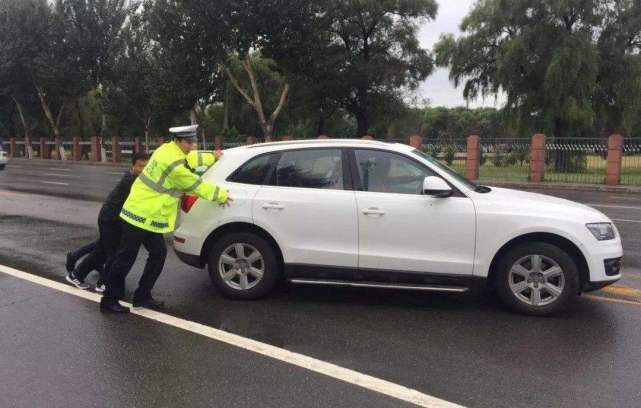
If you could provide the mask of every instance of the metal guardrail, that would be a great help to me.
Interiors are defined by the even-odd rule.
[[[546,141],[545,174],[544,180],[551,182],[587,183],[596,184],[604,184],[605,180],[607,163],[608,143],[607,139],[597,138],[557,138]]]

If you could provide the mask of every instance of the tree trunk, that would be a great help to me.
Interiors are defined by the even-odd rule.
[[[23,106],[16,98],[12,96],[13,101],[16,105],[24,131],[24,137],[25,157],[29,159],[33,158],[33,152],[31,144],[31,126],[28,122],[25,116]]]
[[[367,112],[364,112],[364,110],[357,110],[359,111],[355,112],[355,116],[357,121],[357,133],[358,137],[365,136],[363,135],[368,135],[369,129],[369,120]]]
[[[233,85],[246,101],[249,105],[253,107],[257,114],[259,123],[266,142],[271,141],[272,137],[273,129],[274,124],[286,100],[289,90],[289,84],[285,83],[280,95],[279,102],[276,108],[269,118],[266,118],[263,108],[259,90],[253,69],[248,58],[240,61],[249,78],[252,91],[252,97],[249,96],[240,86],[237,80],[228,68],[225,70],[228,76]]]
[[[50,125],[54,135],[55,139],[59,138],[60,134],[59,129],[59,125],[61,118],[62,113],[64,109],[64,102],[62,105],[56,119],[54,118],[49,105],[46,101],[46,96],[43,89],[36,85],[35,86],[36,90],[44,113]]]
[[[326,119],[322,112],[320,113],[317,125],[317,136],[324,134],[326,134]]]
[[[78,121],[80,129],[80,137],[81,139],[85,139],[85,126],[81,107],[80,98],[76,98],[76,106],[78,118]]]
[[[228,80],[225,84],[224,105],[223,125],[223,129],[225,130],[229,128],[229,108],[230,98],[229,87],[229,83]]]

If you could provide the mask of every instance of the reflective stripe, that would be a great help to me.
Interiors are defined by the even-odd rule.
[[[137,178],[148,187],[155,191],[166,194],[168,194],[176,198],[179,198],[183,195],[180,192],[172,189],[168,189],[150,179],[148,176],[142,173]]]
[[[217,186],[215,189],[212,201],[217,201],[220,189],[221,188]]]
[[[175,168],[186,163],[186,159],[180,159],[171,163],[163,172],[158,182],[158,183],[161,187],[164,183],[166,179]]]
[[[133,220],[141,223],[145,223],[146,222],[146,218],[142,217],[132,213],[127,210],[123,208],[121,211],[122,214],[129,218]]]
[[[199,178],[196,182],[189,187],[185,189],[186,192],[190,192],[193,191],[201,185],[199,184],[202,184],[203,180]]]
[[[201,167],[203,164],[203,154],[200,152],[198,152],[197,157],[198,158],[197,163],[197,167]]]
[[[161,223],[156,221],[152,221],[151,224],[152,227],[161,228],[166,228],[170,225],[167,223]]]

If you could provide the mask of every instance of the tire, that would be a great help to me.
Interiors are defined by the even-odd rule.
[[[5,166],[5,164],[0,164],[0,170],[4,170]]]
[[[234,299],[257,299],[263,297],[269,293],[280,279],[281,273],[275,250],[269,242],[256,234],[245,232],[227,234],[216,241],[213,245],[209,255],[208,269],[210,277],[214,285],[224,296]],[[259,278],[257,271],[262,273]]]
[[[563,249],[551,244],[540,242],[533,242],[519,245],[511,249],[501,257],[497,265],[496,274],[493,281],[497,294],[504,305],[517,312],[531,315],[542,316],[553,315],[564,309],[568,302],[577,295],[579,287],[579,275],[576,263]],[[537,259],[541,267],[536,268]]]

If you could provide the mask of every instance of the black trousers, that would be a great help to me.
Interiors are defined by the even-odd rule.
[[[75,258],[77,260],[94,251],[98,246],[98,241],[96,241],[79,248],[76,250],[71,252],[71,257]]]
[[[124,297],[126,277],[135,263],[140,247],[142,244],[149,253],[144,270],[134,295],[134,302],[146,300],[151,297],[151,291],[164,266],[167,250],[163,235],[158,233],[150,232],[134,226],[124,221],[122,227],[122,235],[117,253],[106,272],[106,290],[101,301],[104,304],[113,304]]]
[[[100,278],[104,283],[105,279],[105,272],[117,252],[121,239],[123,221],[118,218],[114,219],[98,219],[99,235],[98,245],[78,264],[74,273],[77,278],[83,281],[92,270],[96,270],[102,273]]]

